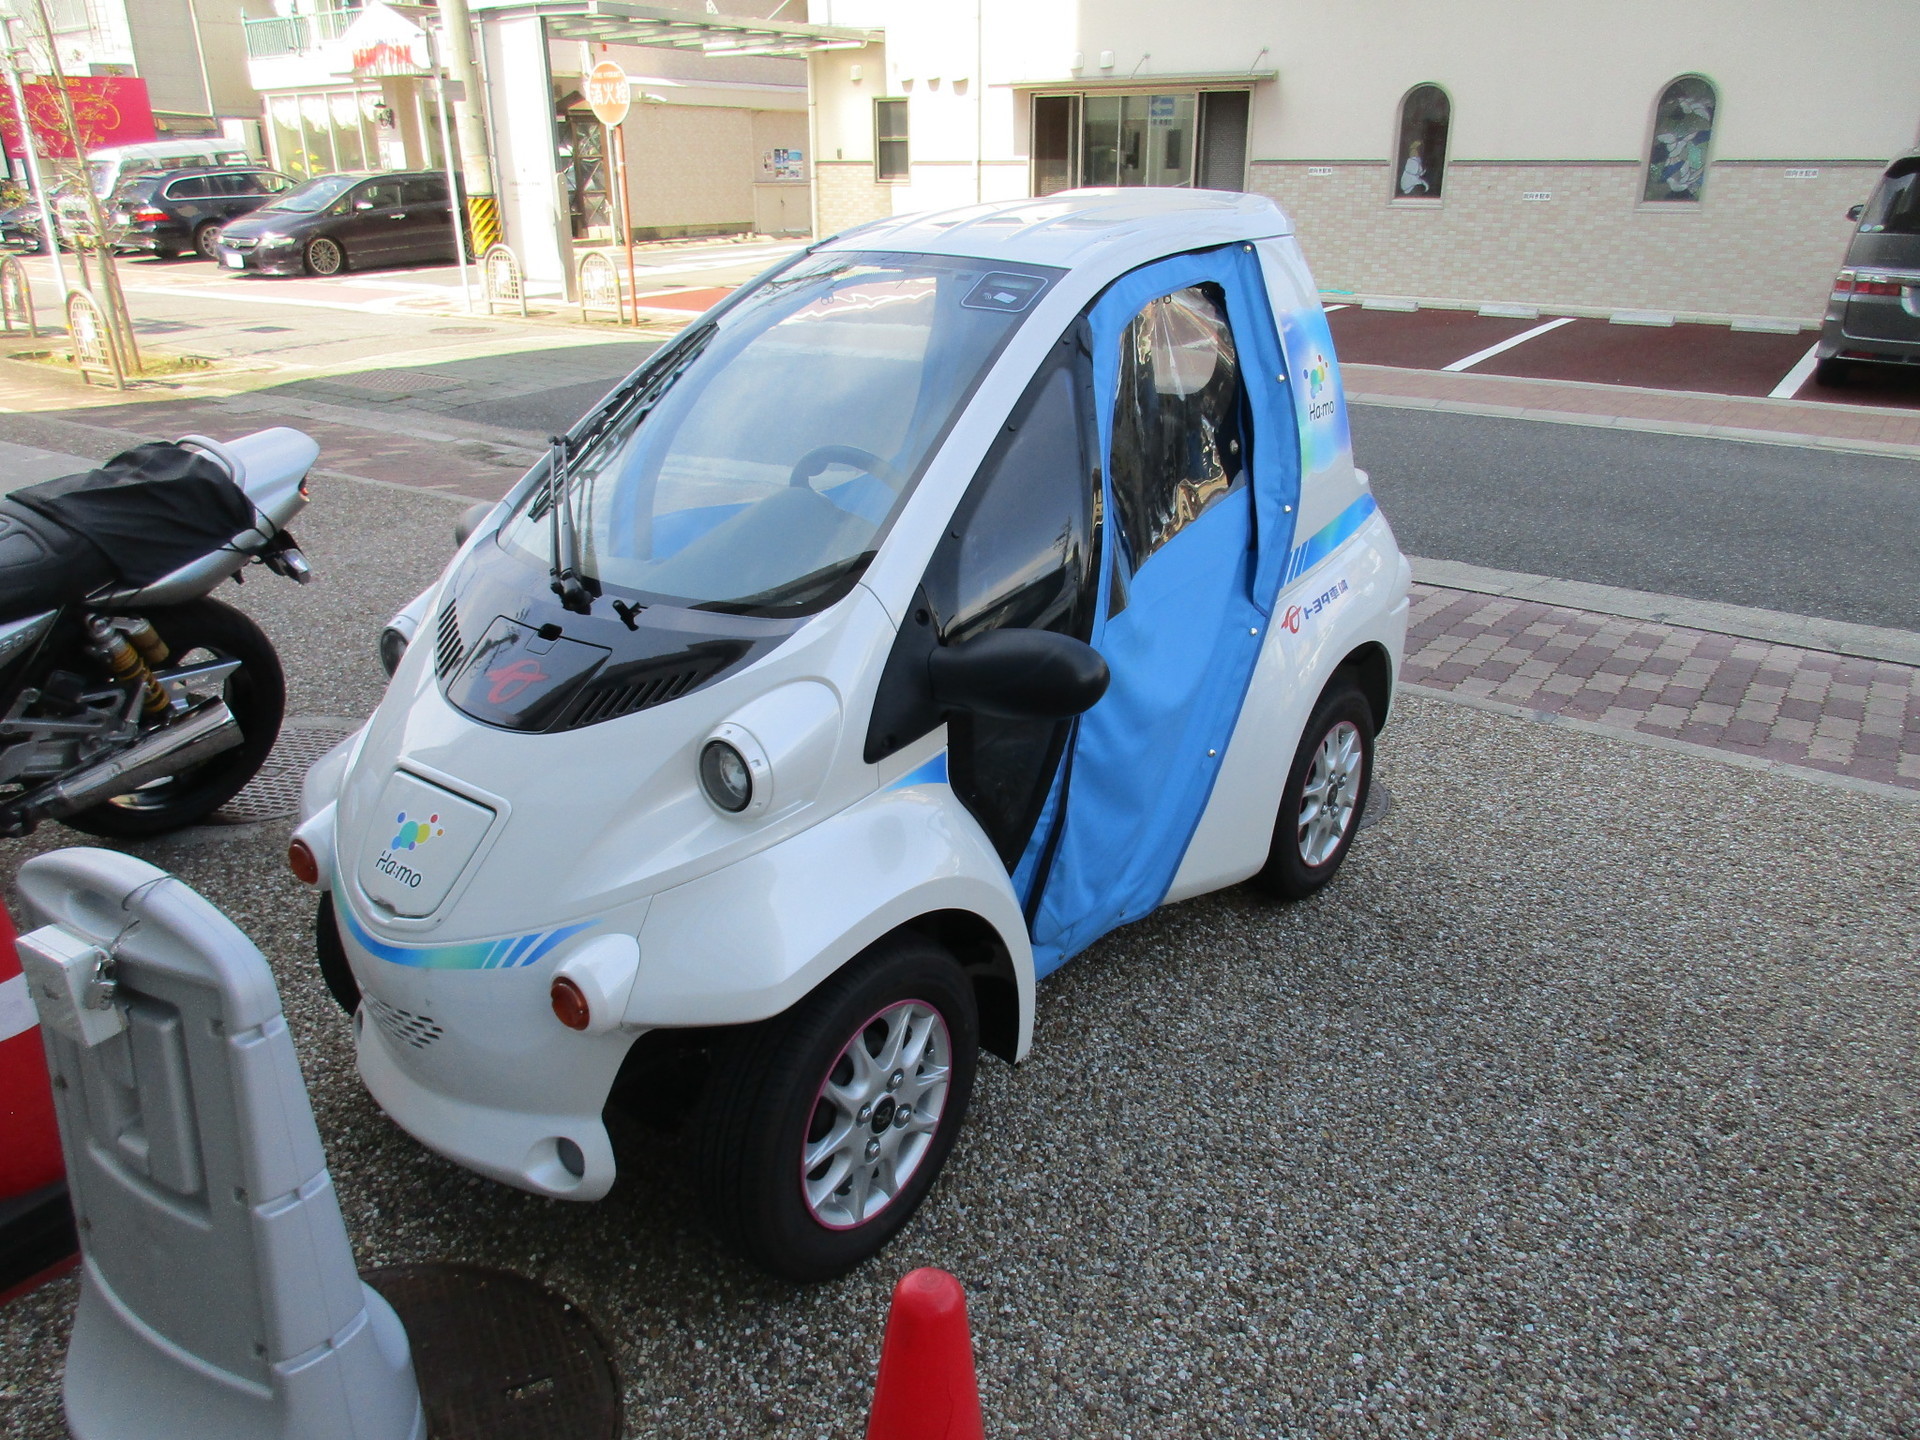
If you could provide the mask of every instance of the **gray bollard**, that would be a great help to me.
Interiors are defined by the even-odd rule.
[[[146,862],[115,852],[74,847],[34,858],[20,869],[19,886],[36,929],[19,940],[20,957],[42,1022],[84,1264],[63,1389],[67,1422],[78,1440],[192,1436],[197,1440],[424,1440],[425,1423],[405,1330],[387,1302],[360,1282],[269,965],[244,933],[192,888]]]

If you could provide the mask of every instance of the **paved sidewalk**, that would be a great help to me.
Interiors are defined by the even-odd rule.
[[[1920,668],[1461,590],[1415,585],[1403,679],[1406,683],[1543,717],[1549,716],[1920,793]]]
[[[1357,403],[1444,409],[1472,413],[1850,450],[1920,459],[1920,411],[1641,388],[1578,382],[1411,369],[1353,363],[1341,367],[1349,399]]]

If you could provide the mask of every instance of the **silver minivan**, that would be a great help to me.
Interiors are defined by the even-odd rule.
[[[1893,160],[1865,205],[1855,205],[1847,214],[1859,223],[1832,288],[1817,349],[1815,380],[1824,385],[1844,384],[1858,365],[1906,365],[1920,371],[1920,149]]]

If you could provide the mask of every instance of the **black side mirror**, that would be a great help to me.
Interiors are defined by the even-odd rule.
[[[482,502],[474,505],[463,512],[454,525],[454,535],[457,547],[463,546],[471,535],[496,507],[493,503]]]
[[[1850,206],[1846,213],[1846,218],[1850,221],[1859,222],[1864,212],[1865,205],[1861,203]]]
[[[1111,677],[1106,661],[1087,643],[1056,632],[1026,629],[990,630],[958,644],[932,650],[926,661],[933,701],[943,709],[1021,720],[1062,719],[1085,712],[1104,695]]]

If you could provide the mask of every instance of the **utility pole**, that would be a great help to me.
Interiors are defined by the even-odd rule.
[[[458,87],[453,109],[466,191],[469,230],[475,255],[483,256],[503,235],[488,149],[482,92],[472,50],[472,28],[466,0],[441,0],[440,9],[446,53],[444,59],[450,77]]]

